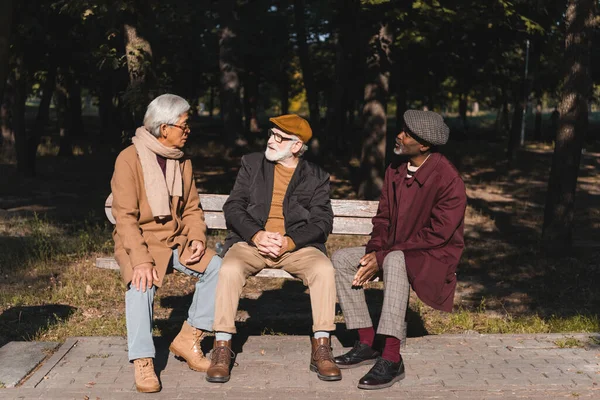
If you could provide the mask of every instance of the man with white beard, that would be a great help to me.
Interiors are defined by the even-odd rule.
[[[215,342],[206,381],[225,384],[230,378],[231,364],[235,356],[231,349],[232,334],[236,333],[235,320],[239,299],[248,276],[255,274],[264,268],[280,268],[299,278],[309,287],[313,321],[312,352],[310,362],[311,371],[316,372],[319,379],[326,381],[336,381],[341,379],[341,372],[333,360],[330,342],[330,332],[335,329],[334,319],[336,298],[334,269],[326,253],[325,243],[333,225],[333,214],[329,195],[330,175],[318,166],[300,158],[307,148],[306,144],[313,135],[308,121],[296,115],[283,115],[269,120],[272,124],[265,153],[255,153],[244,156],[232,191],[223,207],[229,233],[224,244],[224,255],[216,291],[215,317],[214,321]]]
[[[334,359],[341,369],[368,364],[375,364],[358,382],[358,389],[383,389],[404,378],[405,370],[400,351],[400,341],[405,331],[405,319],[410,285],[423,302],[436,309],[448,312],[452,310],[456,281],[456,269],[464,246],[463,225],[466,202],[465,186],[459,174],[450,161],[436,151],[437,147],[446,144],[450,131],[439,114],[430,111],[408,110],[403,116],[403,127],[396,139],[395,154],[402,156],[387,168],[377,213],[373,220],[371,238],[365,247],[357,247],[339,250],[333,254],[332,259],[335,269],[339,301],[348,329],[357,329],[359,339],[350,351]],[[382,276],[385,286],[380,320],[375,333],[362,289],[364,284],[378,275]],[[383,339],[383,349],[373,347],[376,333]]]

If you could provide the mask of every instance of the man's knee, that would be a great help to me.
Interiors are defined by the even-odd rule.
[[[214,255],[208,265],[206,269],[205,274],[213,275],[215,274],[219,274],[222,264],[222,258],[217,255]]]
[[[243,262],[236,260],[232,260],[228,261],[224,259],[219,268],[219,282],[223,281],[228,282],[244,281],[245,277],[244,271],[245,269]]]
[[[384,259],[383,266],[382,266],[385,272],[386,267],[389,267],[405,269],[405,259],[403,251],[397,250],[399,251],[394,251],[389,253]]]
[[[356,259],[356,252],[352,247],[347,249],[341,249],[334,252],[331,258],[332,263],[336,271],[337,270],[342,270],[347,269],[356,270],[359,262],[360,258]]]

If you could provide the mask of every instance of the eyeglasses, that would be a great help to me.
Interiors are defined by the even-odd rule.
[[[185,133],[186,132],[190,133],[189,132],[191,131],[190,126],[186,123],[183,125],[172,124],[168,124],[166,125],[176,127],[180,129]]]
[[[284,141],[298,141],[298,139],[293,138],[289,138],[285,137],[280,134],[276,132],[271,129],[268,130],[268,135],[269,139],[272,135],[277,143],[281,143]]]

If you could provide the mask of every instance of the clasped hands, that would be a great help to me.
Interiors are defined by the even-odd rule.
[[[277,232],[259,231],[253,238],[253,242],[256,246],[258,250],[261,255],[266,256],[273,258],[278,258],[287,251],[289,244],[288,238],[285,236]]]
[[[146,262],[138,265],[133,268],[133,274],[131,284],[134,287],[139,291],[140,289],[144,292],[152,287],[154,281],[159,281],[158,273],[153,263]],[[201,259],[205,252],[205,247],[203,242],[195,240],[191,242],[192,254],[185,262],[187,264],[192,264],[196,263]]]

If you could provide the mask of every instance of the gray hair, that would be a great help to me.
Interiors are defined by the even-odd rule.
[[[308,148],[307,144],[304,144],[303,142],[302,147],[296,154],[296,156],[301,157],[308,149]]]
[[[158,138],[160,135],[160,126],[163,124],[176,124],[180,117],[180,115],[189,111],[190,107],[189,103],[183,98],[179,96],[171,94],[164,94],[155,98],[148,106],[145,114],[143,123],[145,128],[153,135]]]

